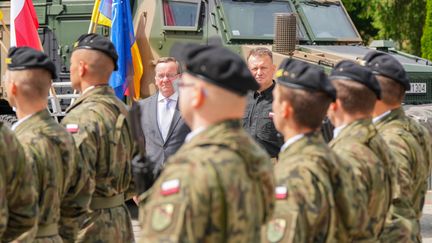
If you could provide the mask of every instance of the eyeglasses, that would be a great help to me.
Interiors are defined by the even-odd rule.
[[[177,77],[178,75],[177,73],[173,74],[175,73],[168,74],[170,73],[166,74],[157,74],[156,77],[157,79],[161,80],[165,78],[169,79],[170,80],[171,80]]]

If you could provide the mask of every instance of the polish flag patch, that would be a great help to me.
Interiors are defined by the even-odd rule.
[[[279,186],[275,188],[275,198],[278,199],[286,199],[287,197],[287,188],[284,186]]]
[[[180,180],[178,179],[174,179],[172,180],[166,181],[162,183],[161,188],[161,194],[164,196],[166,196],[178,193],[180,190]]]
[[[78,124],[67,124],[66,126],[66,130],[71,133],[77,133],[79,131],[79,127]]]
[[[271,118],[271,120],[274,116],[274,112],[269,112],[269,118]]]

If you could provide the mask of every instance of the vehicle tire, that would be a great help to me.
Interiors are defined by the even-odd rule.
[[[17,123],[17,117],[14,115],[7,114],[5,115],[0,115],[0,122],[3,122],[6,126],[10,128],[16,121]]]

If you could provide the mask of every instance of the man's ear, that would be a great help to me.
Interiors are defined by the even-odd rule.
[[[198,87],[194,87],[192,102],[192,107],[197,108],[201,107],[204,103],[207,96],[207,92],[205,88],[200,86],[196,86]]]
[[[338,100],[335,101],[330,103],[329,107],[328,109],[332,111],[334,111],[338,110],[338,109],[340,105],[340,101]]]
[[[84,61],[80,61],[79,64],[78,71],[79,77],[83,77],[87,72],[87,68],[88,68],[86,63]]]
[[[16,82],[12,81],[10,81],[10,86],[11,94],[15,96],[16,96],[17,92],[18,92],[18,88]]]
[[[292,117],[294,110],[293,112],[293,107],[291,105],[288,101],[284,100],[281,105],[282,105],[282,116],[284,119],[288,119],[288,118]]]

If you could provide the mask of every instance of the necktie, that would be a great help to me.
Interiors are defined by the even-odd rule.
[[[171,115],[170,108],[170,104],[172,101],[171,99],[167,98],[165,99],[164,100],[164,107],[161,112],[161,131],[162,137],[164,140],[165,142],[170,126],[172,117]]]

